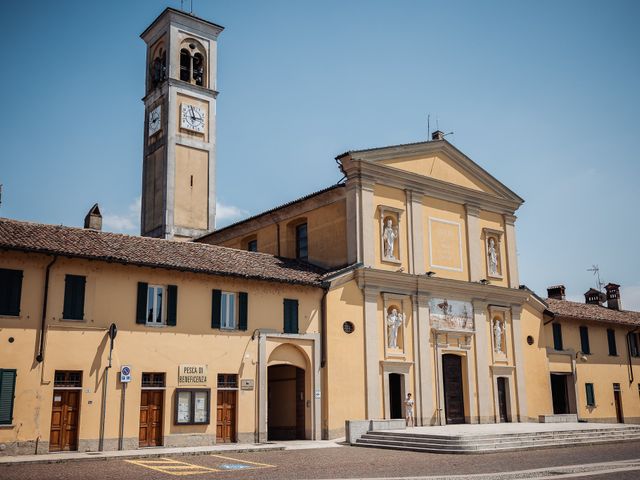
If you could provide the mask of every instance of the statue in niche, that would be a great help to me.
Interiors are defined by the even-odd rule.
[[[504,333],[501,321],[495,318],[493,326],[494,342],[494,348],[496,352],[502,352],[502,338]]]
[[[404,323],[405,317],[405,313],[399,313],[397,309],[393,308],[387,316],[386,322],[388,327],[388,348],[398,348],[397,341],[399,327]]]
[[[394,244],[396,239],[398,235],[398,228],[393,226],[393,220],[389,217],[386,222],[386,225],[383,231],[384,251],[384,258],[395,259],[394,252]]]
[[[499,275],[498,268],[498,256],[495,239],[491,236],[488,241],[488,255],[489,275]]]

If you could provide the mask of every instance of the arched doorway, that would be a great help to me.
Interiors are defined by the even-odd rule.
[[[465,423],[464,399],[462,361],[460,356],[453,354],[446,354],[442,356],[443,374],[444,399],[445,407],[446,424],[460,424]]]
[[[293,440],[306,438],[305,425],[305,370],[296,366],[280,364],[268,367],[267,380],[267,395],[268,399],[267,416],[268,440]]]

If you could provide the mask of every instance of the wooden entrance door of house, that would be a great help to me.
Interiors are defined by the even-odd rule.
[[[443,361],[443,378],[446,424],[458,424],[465,423],[463,383],[462,366],[461,357],[453,354],[445,354],[442,359]]]
[[[499,411],[500,422],[504,423],[509,422],[508,414],[507,395],[507,379],[503,377],[498,377],[497,380],[498,397]]]
[[[141,393],[140,415],[139,444],[140,447],[150,447],[161,446],[163,443],[162,429],[163,413],[163,406],[164,390],[158,390],[144,389]]]
[[[80,410],[80,396],[81,390],[55,390],[54,388],[50,432],[49,451],[70,451],[77,450],[78,446],[78,422]]]
[[[402,395],[402,374],[391,373],[389,376],[389,403],[390,419],[396,419],[403,418],[402,409],[402,404],[403,400]]]
[[[561,374],[551,374],[552,397],[554,414],[565,414],[569,413],[569,409],[567,387],[567,375]]]
[[[219,390],[217,393],[217,408],[216,443],[228,443],[236,441],[236,415],[237,393],[235,390]]]
[[[614,392],[614,401],[616,413],[616,418],[618,423],[624,423],[624,419],[623,415],[621,395],[620,384],[614,382],[613,386]]]

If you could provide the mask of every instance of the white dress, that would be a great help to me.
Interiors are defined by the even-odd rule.
[[[412,399],[407,399],[406,401],[405,399],[406,411],[406,417],[413,417],[413,412],[414,400]]]

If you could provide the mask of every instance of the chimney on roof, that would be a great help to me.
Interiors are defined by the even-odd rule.
[[[612,283],[610,283],[605,286],[606,291],[607,307],[610,309],[618,310],[622,310],[621,300],[620,296],[619,285]]]
[[[431,140],[443,140],[445,137],[445,133],[439,130],[435,130],[437,131],[432,132],[431,138],[433,139]]]
[[[606,298],[605,294],[591,287],[584,295],[586,304],[592,304],[602,306]]]
[[[102,216],[97,203],[91,207],[91,208],[85,217],[84,222],[84,229],[91,229],[101,231],[102,227]]]
[[[566,299],[565,292],[565,286],[563,285],[554,285],[556,286],[551,286],[547,288],[547,294],[548,298],[560,300],[564,300]]]

